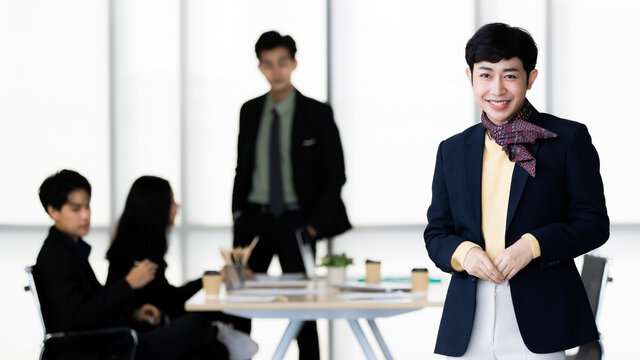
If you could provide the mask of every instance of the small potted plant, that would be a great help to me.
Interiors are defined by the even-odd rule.
[[[352,258],[347,257],[346,253],[344,253],[337,255],[339,254],[328,255],[322,258],[321,262],[321,266],[327,267],[327,281],[332,284],[344,283],[346,278],[346,267],[353,263]]]

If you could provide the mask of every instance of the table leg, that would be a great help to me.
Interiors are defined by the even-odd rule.
[[[297,336],[303,324],[303,320],[291,319],[282,337],[274,354],[272,359],[277,360],[282,360],[293,338]]]
[[[352,329],[352,330],[365,354],[366,358],[369,360],[375,360],[376,357],[362,329],[359,324],[357,319],[347,319],[348,322]]]
[[[393,358],[388,347],[387,346],[378,327],[374,320],[375,319],[366,319],[381,349],[384,354],[386,360],[392,360]]]

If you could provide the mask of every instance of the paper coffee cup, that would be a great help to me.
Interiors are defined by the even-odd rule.
[[[366,260],[366,275],[365,279],[367,283],[380,283],[381,279],[380,271],[381,267],[381,265],[380,261],[372,260]]]
[[[207,295],[218,295],[220,291],[221,281],[222,283],[222,277],[219,271],[206,271],[202,277],[203,287]]]
[[[411,273],[412,291],[417,292],[421,292],[427,290],[429,280],[428,269],[424,268],[414,268]]]

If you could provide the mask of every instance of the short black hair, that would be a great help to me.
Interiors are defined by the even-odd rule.
[[[72,192],[78,189],[86,190],[90,198],[91,195],[91,186],[87,179],[76,171],[64,169],[46,178],[39,189],[39,198],[46,212],[49,205],[51,205],[55,210],[60,210],[64,204],[68,201],[68,195]]]
[[[255,52],[259,61],[260,57],[262,51],[274,49],[278,47],[284,47],[288,50],[290,55],[292,59],[295,59],[295,55],[297,50],[296,44],[294,40],[291,36],[287,35],[283,36],[279,32],[275,31],[269,31],[262,34],[257,41],[255,45]]]
[[[496,63],[504,59],[510,59],[514,57],[520,58],[528,78],[531,71],[535,69],[537,60],[538,50],[535,42],[529,32],[521,28],[512,26],[502,23],[490,23],[479,28],[466,44],[465,53],[466,61],[472,74],[474,64],[483,61],[487,61],[491,63]]]

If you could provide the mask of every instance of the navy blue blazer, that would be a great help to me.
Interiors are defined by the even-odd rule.
[[[556,133],[556,137],[525,146],[537,158],[536,177],[531,177],[522,167],[515,165],[512,178],[507,216],[505,246],[510,246],[525,233],[531,233],[539,242],[541,254],[510,280],[511,295],[519,329],[527,349],[535,353],[548,353],[564,350],[598,339],[598,332],[574,258],[602,245],[609,238],[609,224],[599,166],[599,159],[586,127],[582,124],[535,111],[529,121]],[[428,222],[424,237],[429,256],[439,268],[452,275],[444,307],[435,349],[436,353],[451,356],[460,356],[465,353],[470,338],[475,308],[476,278],[465,272],[457,272],[451,266],[451,258],[458,245],[467,240],[485,247],[481,229],[481,181],[485,130],[482,124],[478,124],[440,143],[438,151],[432,189],[432,202],[427,212]]]

